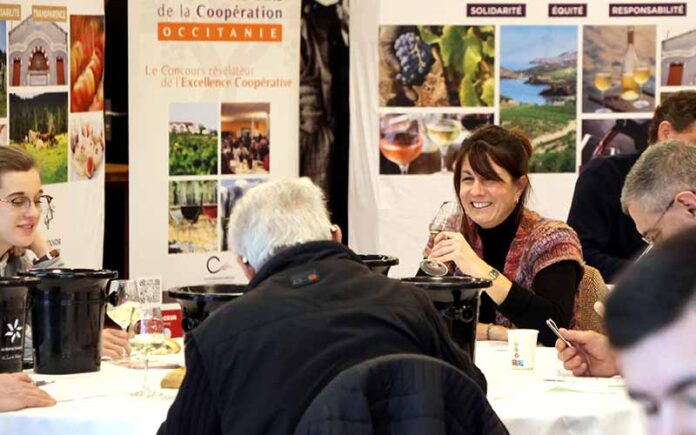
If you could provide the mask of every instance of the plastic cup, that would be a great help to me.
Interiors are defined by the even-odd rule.
[[[530,329],[510,329],[508,332],[508,347],[512,368],[520,370],[528,370],[534,368],[537,343],[538,330]]]

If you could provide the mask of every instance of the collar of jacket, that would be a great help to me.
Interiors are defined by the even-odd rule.
[[[269,259],[261,268],[250,282],[246,291],[251,291],[269,277],[284,270],[318,261],[329,259],[350,259],[361,263],[360,259],[355,253],[345,246],[333,241],[313,241],[283,249]]]

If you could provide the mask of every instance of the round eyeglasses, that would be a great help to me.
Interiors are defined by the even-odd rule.
[[[8,204],[12,207],[12,209],[17,211],[24,210],[28,210],[33,203],[35,207],[39,209],[42,213],[50,210],[51,204],[53,197],[49,195],[41,195],[33,200],[27,196],[17,196],[10,199],[0,199],[0,203],[1,202]]]

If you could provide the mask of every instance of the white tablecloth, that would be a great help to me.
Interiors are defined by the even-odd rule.
[[[488,399],[512,435],[601,435],[641,435],[646,434],[642,410],[630,400],[620,378],[577,378],[563,369],[553,348],[538,347],[536,353],[536,366],[534,370],[516,370],[511,368],[511,359],[508,355],[507,343],[493,342],[477,342],[476,362],[486,376],[488,383]]]
[[[537,368],[532,371],[518,371],[510,368],[505,344],[481,342],[477,346],[477,362],[488,378],[490,403],[513,435],[599,434],[620,435],[644,435],[642,413],[628,398],[618,379],[579,379],[564,375],[552,348],[537,348]],[[130,393],[139,389],[142,381],[142,371],[120,367],[104,361],[100,372],[60,376],[32,375],[35,380],[55,380],[43,388],[59,401],[55,407],[38,408],[0,414],[0,434],[113,435],[154,434],[165,417],[168,409],[176,394],[175,390],[160,390],[164,397],[148,398],[132,397]],[[167,370],[150,370],[150,385],[157,385]],[[182,361],[180,354],[173,359]]]

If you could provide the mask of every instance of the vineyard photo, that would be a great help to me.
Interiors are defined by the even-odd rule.
[[[67,93],[47,93],[32,95],[10,94],[10,145],[23,149],[32,154],[39,164],[43,184],[67,182],[68,140],[68,100]]]
[[[379,86],[380,106],[397,107],[415,106],[420,107],[466,107],[493,106],[496,92],[495,79],[495,26],[484,26],[439,25],[441,26],[381,26],[379,40]]]
[[[217,173],[218,161],[218,140],[219,108],[218,104],[202,103],[171,103],[170,107],[169,120],[169,175],[211,175]]]

